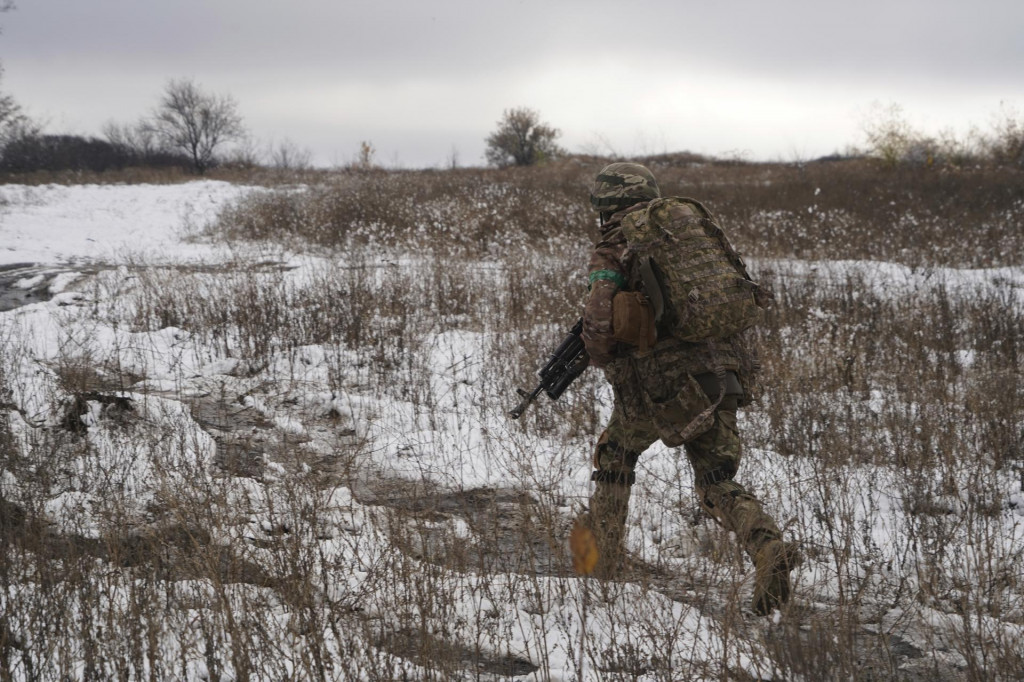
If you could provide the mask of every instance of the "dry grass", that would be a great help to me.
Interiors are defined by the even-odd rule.
[[[555,678],[558,659],[578,662],[577,677],[616,680],[753,679],[1020,679],[1024,616],[1020,504],[1024,473],[1024,397],[1020,358],[1024,314],[1018,282],[993,271],[982,284],[946,267],[1012,266],[1023,251],[1024,182],[1006,170],[878,169],[864,162],[775,165],[694,163],[649,159],[666,192],[697,196],[715,211],[779,299],[760,332],[766,369],[763,399],[743,416],[748,456],[740,472],[806,548],[793,607],[775,627],[743,614],[749,568],[726,535],[695,513],[686,462],[657,447],[644,458],[631,515],[631,545],[643,568],[626,584],[592,584],[567,574],[561,546],[576,484],[607,411],[608,392],[597,372],[587,373],[555,407],[544,402],[513,426],[500,416],[580,310],[587,248],[594,229],[585,190],[600,159],[573,160],[533,170],[347,173],[325,177],[301,192],[285,188],[255,196],[225,211],[213,233],[229,241],[268,241],[316,256],[301,270],[245,262],[219,270],[154,269],[144,264],[94,278],[93,305],[67,324],[67,350],[53,372],[46,406],[26,406],[15,367],[33,360],[8,326],[0,372],[0,421],[1,465],[19,484],[1,487],[0,679],[456,679]],[[170,328],[188,331],[173,348],[235,362],[227,374],[160,383],[144,344]],[[99,528],[52,527],[54,491],[84,492],[102,485]],[[423,474],[394,481],[379,464],[388,437],[372,424],[409,425],[433,436],[395,454]],[[457,473],[468,458],[484,457],[500,473],[501,489],[466,487]],[[166,469],[148,472],[156,494],[140,507],[131,483],[139,461],[162,462]],[[80,425],[92,409],[106,439],[135,446],[113,460]],[[89,343],[89,325],[126,334],[113,351]],[[299,414],[308,428],[300,435],[273,424],[267,414]],[[183,403],[181,421],[154,437],[150,426]],[[290,401],[328,393],[330,409],[304,409]],[[537,631],[572,644],[568,652],[549,651]],[[886,261],[894,265],[835,265],[845,260]],[[787,259],[821,260],[817,270]],[[254,413],[253,399],[273,408]]]

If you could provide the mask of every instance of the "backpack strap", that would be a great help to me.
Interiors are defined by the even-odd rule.
[[[659,328],[666,309],[663,280],[657,271],[657,265],[648,254],[638,257],[638,268],[644,291],[650,301],[654,314],[654,327]]]

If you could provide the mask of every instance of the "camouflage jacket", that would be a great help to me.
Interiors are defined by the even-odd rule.
[[[650,202],[642,202],[613,215],[604,226],[590,257],[589,271],[590,289],[586,302],[582,336],[593,365],[603,368],[618,397],[635,404],[641,396],[630,396],[647,384],[675,383],[687,374],[696,375],[715,371],[719,368],[737,372],[746,394],[744,402],[749,402],[754,391],[754,383],[760,366],[748,332],[743,333],[712,343],[683,341],[662,330],[655,346],[649,353],[640,356],[634,347],[617,343],[612,337],[612,299],[618,291],[643,291],[635,255],[629,249],[620,224],[632,213],[646,209]],[[689,204],[678,202],[679,207],[697,213]]]

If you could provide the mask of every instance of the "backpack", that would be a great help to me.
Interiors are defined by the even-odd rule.
[[[744,263],[706,208],[697,201],[686,198],[659,198],[650,202],[645,209],[626,216],[621,225],[630,250],[635,253],[644,290],[651,302],[659,331],[689,342],[724,339],[755,325],[760,321],[763,308],[768,306],[771,295],[750,279]],[[693,207],[697,215],[686,210],[684,206]]]

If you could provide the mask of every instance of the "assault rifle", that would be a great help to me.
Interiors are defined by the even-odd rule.
[[[540,381],[537,387],[530,393],[522,389],[516,389],[522,400],[509,414],[512,419],[518,419],[543,390],[552,401],[557,400],[566,389],[587,368],[590,359],[581,337],[583,322],[582,317],[576,323],[548,360],[547,364],[539,371]]]

